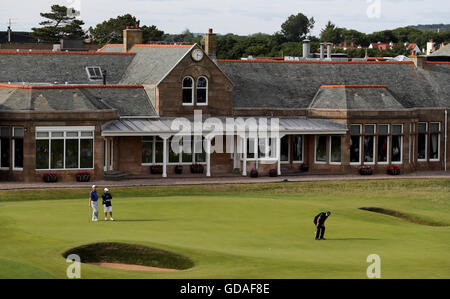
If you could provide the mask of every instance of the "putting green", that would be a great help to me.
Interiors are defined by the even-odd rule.
[[[378,207],[398,211],[418,219],[428,219],[446,225],[450,225],[450,179],[431,180],[406,180],[263,184],[125,188],[112,189],[114,222],[104,221],[101,212],[99,222],[89,223],[87,194],[90,190],[44,190],[0,191],[0,278],[65,278],[68,264],[61,254],[68,249],[97,242],[118,242],[142,245],[169,251],[189,258],[196,264],[193,268],[176,272],[152,272],[120,270],[85,264],[81,265],[81,278],[366,278],[367,259],[368,254],[378,254],[381,259],[381,278],[450,278],[450,226],[428,226],[409,222],[392,216],[360,210],[359,207]],[[333,211],[326,224],[326,241],[314,241],[315,228],[311,220],[319,211]]]

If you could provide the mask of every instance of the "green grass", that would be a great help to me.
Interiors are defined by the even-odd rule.
[[[177,272],[143,272],[112,269],[82,263],[81,278],[366,278],[367,256],[374,253],[381,257],[381,278],[450,278],[450,226],[430,226],[414,223],[387,215],[360,210],[361,207],[378,207],[411,215],[416,219],[432,220],[441,225],[450,225],[450,179],[422,180],[401,180],[300,183],[287,183],[126,188],[112,189],[114,217],[120,221],[89,223],[88,212],[88,190],[73,189],[0,191],[0,278],[65,278],[68,264],[61,254],[74,247],[100,242],[116,242],[142,245],[167,251],[189,258],[196,265],[192,268]],[[315,241],[312,219],[319,212],[329,210],[333,212],[326,224],[326,241]]]

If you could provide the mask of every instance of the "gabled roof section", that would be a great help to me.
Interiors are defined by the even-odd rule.
[[[134,54],[124,53],[73,52],[29,51],[14,51],[0,52],[0,83],[15,82],[38,83],[63,83],[68,82],[68,84],[97,84],[103,80],[93,81],[89,80],[86,70],[86,66],[98,66],[103,70],[107,70],[107,83],[111,84],[115,84],[119,82],[123,76],[127,67],[133,59]]]
[[[385,85],[333,85],[329,86],[323,85],[319,90],[312,102],[309,108],[316,109],[357,110],[401,110],[405,108],[404,106],[400,104],[390,92]]]
[[[410,62],[319,62],[279,62],[275,61],[267,62],[254,61],[250,62],[226,61],[217,60],[219,67],[224,71],[234,84],[233,105],[235,109],[244,108],[305,109],[309,107],[316,94],[322,85],[386,85],[390,93],[394,96],[396,101],[405,108],[422,107],[442,107],[438,97],[426,78]]]
[[[127,69],[121,83],[126,84],[152,84],[156,85],[195,47],[199,47],[196,45],[150,45],[145,44],[141,45],[136,45],[129,51],[136,54],[134,59]]]
[[[111,110],[117,110],[120,116],[156,116],[156,112],[143,86],[131,85],[132,86],[120,85],[86,85],[54,86],[26,86],[8,85],[2,84],[0,87],[0,110],[21,111],[88,111]]]

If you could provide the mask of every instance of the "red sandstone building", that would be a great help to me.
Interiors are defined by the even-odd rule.
[[[105,46],[97,52],[67,52],[25,51],[0,52],[0,180],[38,181],[44,173],[55,172],[60,180],[74,181],[77,173],[87,170],[95,180],[107,177],[153,177],[249,175],[251,169],[257,169],[260,175],[267,175],[272,168],[278,175],[298,173],[304,164],[310,173],[356,173],[362,165],[369,165],[377,172],[385,172],[391,165],[398,165],[404,173],[422,170],[445,170],[449,167],[448,110],[450,103],[450,64],[439,59],[428,61],[426,57],[415,57],[414,62],[376,62],[315,60],[291,61],[257,59],[243,61],[215,60],[215,35],[211,32],[205,36],[205,51],[200,46],[160,45],[141,45],[142,33],[139,29],[127,29],[124,33],[124,44]],[[203,119],[213,118],[224,123],[226,119],[246,121],[250,119],[279,123],[278,135],[261,138],[246,131],[214,135],[206,129],[199,138],[182,138],[181,145],[194,150],[177,153],[169,146],[178,131],[172,127],[174,119],[183,117],[193,124],[194,111],[201,111]],[[191,174],[191,165],[204,165],[203,174]],[[209,153],[208,149],[214,148],[221,143],[227,151]],[[161,174],[150,174],[155,165],[161,169]],[[260,144],[266,145],[271,151],[261,151]],[[174,172],[181,169],[182,175]]]

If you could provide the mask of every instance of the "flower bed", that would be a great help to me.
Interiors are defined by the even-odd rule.
[[[388,174],[393,175],[399,175],[401,171],[399,166],[397,166],[393,165],[394,166],[390,166],[388,169]]]
[[[163,169],[162,165],[154,165],[150,166],[150,173],[153,174],[161,174],[163,173]]]
[[[278,175],[278,171],[275,169],[270,169],[269,172],[269,176],[272,177],[277,177]]]
[[[42,173],[41,176],[44,182],[50,183],[51,182],[57,182],[57,174],[54,172],[48,172],[46,173]]]
[[[175,173],[178,174],[182,174],[183,172],[183,166],[181,165],[176,165],[175,168]]]
[[[193,164],[192,166],[191,164],[190,170],[191,168],[191,173],[196,173],[200,174],[204,172],[204,166],[200,164]]]
[[[80,172],[76,174],[76,180],[79,182],[89,182],[90,180],[90,176],[91,176],[89,172],[85,171],[84,172]]]
[[[373,173],[373,168],[371,166],[365,165],[363,166],[361,166],[359,170],[360,175],[372,175]]]

